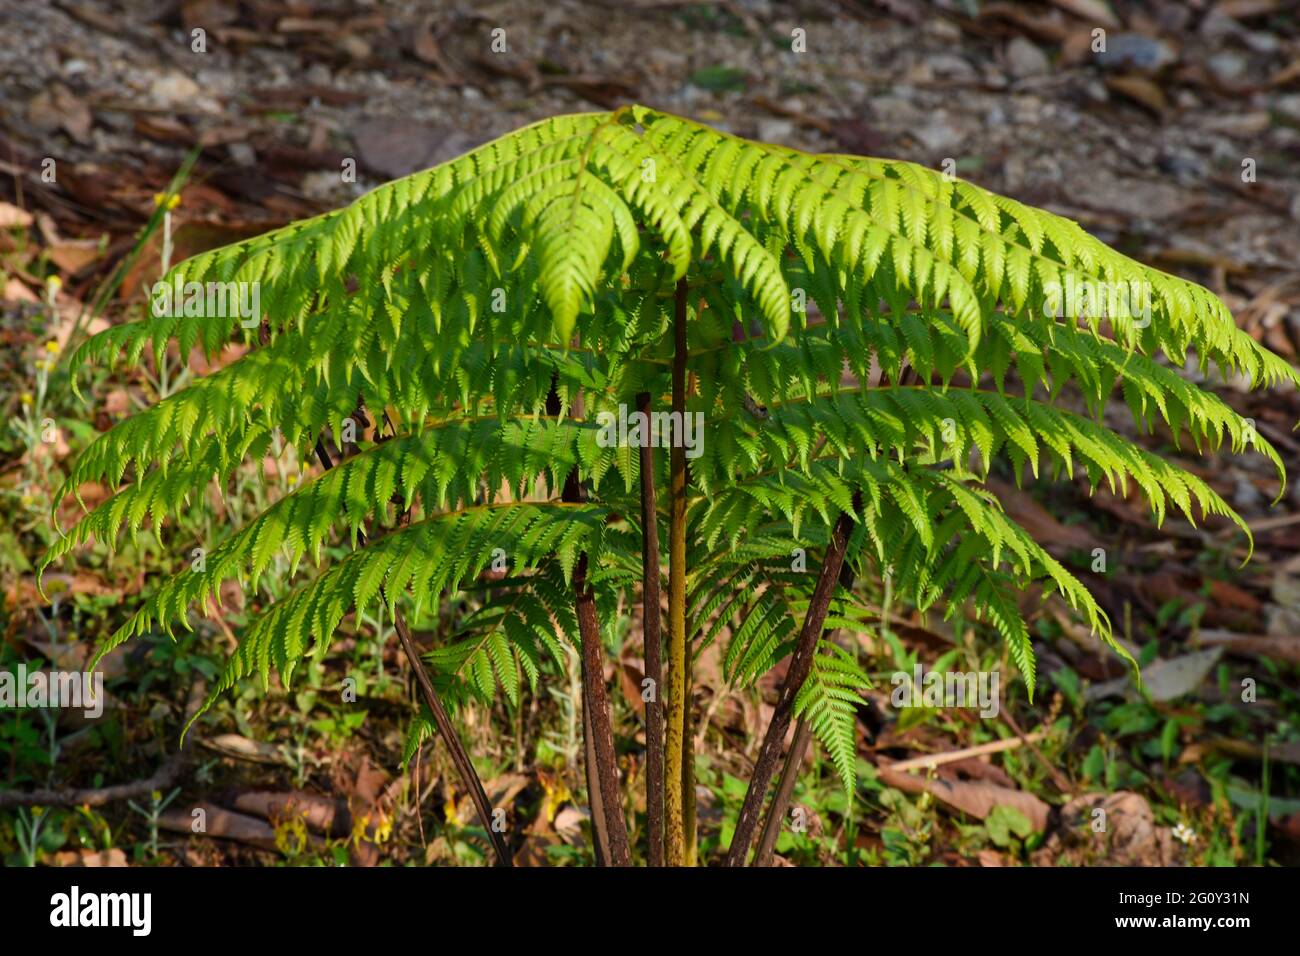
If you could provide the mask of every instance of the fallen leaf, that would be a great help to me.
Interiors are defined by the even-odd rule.
[[[262,763],[287,763],[279,748],[270,744],[253,740],[238,734],[230,733],[208,738],[201,738],[200,742],[206,747],[224,756]]]
[[[1169,659],[1158,659],[1141,671],[1142,687],[1153,702],[1170,702],[1191,693],[1201,686],[1222,655],[1224,649],[1216,647],[1210,650],[1199,651]],[[1089,700],[1098,700],[1106,697],[1137,693],[1137,686],[1125,676],[1114,680],[1090,686],[1084,696]]]
[[[1106,850],[1104,861],[1108,865],[1131,866],[1173,865],[1176,852],[1168,829],[1156,827],[1151,808],[1145,799],[1136,793],[1120,791],[1112,794],[1097,793],[1081,795],[1068,801],[1060,810],[1061,830],[1071,842],[1098,841]],[[1102,830],[1095,830],[1094,825],[1100,823]]]
[[[200,802],[189,807],[163,812],[158,822],[161,828],[169,831],[193,835],[197,832],[193,828],[197,820],[203,820],[203,829],[197,835],[229,839],[267,850],[276,850],[275,830],[263,820],[243,814],[232,812],[210,803]],[[308,840],[314,847],[321,844],[320,838],[309,836]],[[194,815],[194,810],[202,810],[203,814],[199,818]]]
[[[405,120],[377,118],[360,123],[353,132],[359,158],[363,166],[377,174],[390,178],[401,177],[460,155],[480,144],[484,140],[456,127],[433,127],[411,123]]]
[[[120,848],[115,847],[102,851],[94,851],[86,849],[56,853],[52,859],[52,865],[59,867],[86,867],[90,868],[113,867],[125,867],[129,865],[124,852]]]
[[[352,824],[351,814],[344,803],[321,796],[298,791],[288,792],[271,792],[256,791],[239,794],[234,801],[234,809],[247,813],[251,813],[273,822],[300,816],[310,828],[318,832],[336,837],[345,836],[351,832]]]
[[[26,285],[16,278],[11,277],[5,283],[2,297],[5,301],[25,303],[38,303],[42,300],[29,289]]]
[[[0,229],[5,229],[18,227],[25,228],[31,225],[33,221],[32,215],[25,210],[7,202],[0,201]]]
[[[1121,27],[1121,22],[1104,0],[1052,0],[1055,6],[1091,24],[1114,29]]]
[[[1156,84],[1146,78],[1134,75],[1108,76],[1105,81],[1107,88],[1146,109],[1158,118],[1162,118],[1168,104],[1163,92]]]
[[[48,247],[46,251],[50,259],[62,274],[74,274],[79,272],[98,258],[101,252],[100,240],[90,239],[83,240],[63,240]]]
[[[590,819],[590,812],[585,808],[580,808],[570,805],[562,809],[556,816],[554,823],[555,831],[566,844],[573,845],[578,845],[583,842],[582,823]]]
[[[1278,0],[1221,0],[1214,8],[1213,13],[1229,17],[1238,20],[1244,20],[1268,15],[1278,10],[1279,5]]]
[[[1033,794],[980,781],[964,781],[929,778],[894,770],[882,761],[878,766],[880,778],[885,784],[908,793],[929,793],[937,799],[965,813],[982,820],[997,806],[1006,806],[1021,812],[1038,832],[1046,829],[1050,806]]]
[[[55,83],[52,87],[39,91],[27,104],[28,120],[38,129],[49,131],[61,128],[78,143],[87,143],[93,121],[92,114],[83,100],[61,84]]]

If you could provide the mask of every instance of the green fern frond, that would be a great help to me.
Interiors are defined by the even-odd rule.
[[[870,679],[850,653],[832,642],[822,640],[809,677],[795,698],[795,714],[808,721],[813,734],[825,749],[839,775],[846,792],[852,793],[856,777],[856,709],[866,705],[860,691],[870,686]]]
[[[389,433],[272,503],[213,547],[204,568],[165,579],[99,651],[156,628],[170,631],[233,579],[255,589],[272,565],[295,574],[306,555],[321,568],[253,618],[214,693],[274,667],[287,681],[305,653],[321,653],[344,616],[383,598],[421,606],[463,598],[453,638],[432,653],[438,679],[455,699],[516,699],[573,627],[568,578],[582,553],[602,611],[634,598],[640,571],[636,455],[629,444],[604,441],[600,421],[628,414],[642,391],[667,410],[677,294],[685,293],[689,420],[705,423],[691,460],[689,630],[697,650],[728,633],[723,665],[730,679],[750,682],[787,652],[807,593],[788,561],[792,547],[815,553],[842,512],[854,518],[852,553],[893,569],[899,594],[921,607],[970,601],[1003,638],[1032,693],[1034,677],[1028,631],[1012,595],[1033,581],[1059,593],[1103,640],[1115,644],[1108,619],[1087,590],[1005,513],[984,485],[995,462],[1038,478],[1085,474],[1091,487],[1140,488],[1158,522],[1175,509],[1192,521],[1215,515],[1246,525],[1201,478],[1115,432],[1103,416],[1118,391],[1142,431],[1161,425],[1202,452],[1262,453],[1284,478],[1279,454],[1220,398],[1177,374],[1189,359],[1260,386],[1300,382],[1300,373],[1242,332],[1214,294],[1113,251],[1071,221],[909,162],[804,152],[748,141],[657,110],[633,106],[536,122],[439,166],[384,185],[342,209],[187,259],[162,281],[197,284],[199,307],[125,323],[90,338],[73,353],[70,368],[163,356],[171,344],[213,356],[235,343],[245,354],[108,430],[77,457],[55,503],[94,481],[117,490],[52,545],[42,568],[84,544],[162,527],[265,457],[292,448],[303,463],[367,412]],[[847,695],[833,649],[822,653],[806,711],[843,776]],[[208,306],[206,283],[257,289],[260,314],[250,318]],[[510,577],[487,585],[476,580],[494,549],[510,552]],[[863,626],[860,608],[838,596],[829,618],[844,629]],[[579,506],[553,499],[574,470],[589,503]],[[328,544],[373,536],[341,561],[321,563]],[[1096,290],[1137,296],[1125,302],[1098,301]]]

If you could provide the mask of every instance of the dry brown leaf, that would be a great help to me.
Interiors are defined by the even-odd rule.
[[[50,259],[63,275],[76,274],[100,256],[100,242],[95,239],[85,239],[81,240],[64,240],[47,247],[46,251]]]
[[[300,816],[308,826],[318,832],[338,837],[350,834],[352,825],[351,815],[346,806],[340,802],[318,795],[300,791],[286,792],[273,792],[255,791],[238,795],[234,802],[235,809],[247,813],[253,814],[273,822]]]
[[[1106,76],[1105,83],[1107,88],[1146,109],[1158,118],[1162,117],[1168,105],[1166,98],[1162,90],[1151,80],[1136,75]]]
[[[1172,841],[1169,828],[1156,827],[1151,809],[1146,800],[1136,793],[1122,791],[1110,794],[1099,793],[1082,795],[1067,802],[1060,810],[1061,828],[1069,843],[1098,842],[1103,851],[1101,862],[1110,865],[1173,865],[1176,861],[1176,846]],[[1105,828],[1099,831],[1092,829],[1095,823],[1101,823]],[[1096,815],[1096,810],[1102,810],[1104,815]]]
[[[1109,28],[1120,28],[1121,22],[1104,0],[1052,0],[1055,6],[1091,24]]]
[[[641,683],[646,678],[641,669],[629,661],[620,661],[617,669],[620,689],[626,702],[639,716],[643,721],[645,710],[645,702],[642,697]]]
[[[32,303],[40,303],[40,298],[18,279],[11,277],[5,282],[2,299],[9,302]]]
[[[125,867],[129,865],[125,854],[120,848],[115,847],[102,851],[95,851],[84,849],[56,853],[52,859],[52,865],[59,867],[84,867],[91,868],[114,867]]]
[[[888,764],[881,762],[878,766],[880,778],[885,784],[908,793],[928,793],[944,803],[981,820],[986,818],[995,806],[1006,806],[1021,812],[1038,832],[1045,831],[1050,809],[1046,803],[1032,794],[980,781],[962,781],[931,778],[892,770]]]
[[[41,130],[50,131],[61,128],[76,141],[83,144],[88,142],[93,119],[91,112],[84,101],[62,84],[56,83],[50,87],[41,89],[27,104],[27,116],[32,125]]]
[[[194,826],[197,820],[203,820],[203,830],[195,835],[229,839],[267,850],[277,849],[274,829],[264,821],[248,815],[232,812],[211,803],[199,802],[188,807],[164,812],[159,820],[159,826],[164,830],[187,834],[195,834]],[[320,838],[309,836],[307,841],[313,846],[320,846]],[[194,810],[203,810],[202,816],[195,817]]]
[[[120,597],[123,593],[121,589],[110,586],[97,574],[79,571],[71,573],[46,573],[43,577],[45,595],[51,600],[64,599],[71,595],[111,596]],[[24,577],[12,583],[6,592],[6,599],[11,609],[47,606],[49,602],[41,596],[34,577]]]
[[[18,227],[25,228],[32,224],[33,218],[30,213],[23,209],[7,202],[0,201],[0,229],[5,229]]]
[[[200,742],[206,747],[224,756],[261,763],[287,763],[279,748],[270,744],[253,740],[238,734],[230,733],[208,738],[201,738]]]

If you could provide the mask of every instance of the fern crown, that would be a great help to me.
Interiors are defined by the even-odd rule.
[[[810,153],[741,139],[638,105],[535,122],[443,165],[381,186],[345,208],[186,260],[163,281],[256,283],[265,317],[262,329],[243,329],[238,315],[154,315],[113,327],[81,345],[72,367],[161,356],[170,342],[214,356],[235,338],[248,353],[111,428],[77,458],[58,499],[93,481],[122,486],[53,545],[45,564],[86,543],[162,525],[247,463],[289,444],[303,462],[323,435],[341,446],[359,407],[388,420],[392,438],[366,443],[335,467],[297,487],[211,549],[204,566],[168,577],[100,649],[101,654],[135,634],[182,625],[231,578],[255,589],[272,564],[319,563],[249,625],[214,694],[248,674],[289,676],[307,653],[321,653],[348,612],[407,595],[418,613],[445,593],[466,592],[472,611],[431,661],[452,697],[517,697],[576,632],[565,588],[579,554],[588,554],[598,601],[610,609],[639,585],[636,449],[599,441],[599,415],[631,407],[642,391],[666,408],[675,284],[688,285],[690,413],[703,416],[703,443],[690,464],[690,632],[695,647],[724,639],[727,677],[749,683],[787,653],[812,581],[790,569],[791,548],[820,546],[840,511],[855,518],[850,560],[890,573],[900,596],[924,609],[944,597],[950,614],[972,608],[1001,634],[1032,693],[1034,658],[1017,594],[1033,579],[1063,596],[1104,640],[1114,643],[1107,617],[1080,582],[1004,512],[984,483],[995,461],[1035,475],[1085,473],[1091,485],[1139,486],[1155,514],[1238,516],[1203,480],[1108,428],[1101,416],[1117,389],[1140,428],[1163,426],[1201,451],[1261,452],[1282,472],[1276,451],[1221,399],[1177,374],[1189,356],[1260,387],[1297,379],[1296,371],[1238,329],[1224,304],[1207,290],[1124,257],[1067,220],[909,162]],[[852,705],[865,678],[852,657],[828,640],[798,702],[847,779],[852,776]],[[840,591],[827,627],[863,628],[871,613],[850,591]],[[331,563],[321,555],[335,535],[368,531],[370,543]],[[589,490],[583,503],[555,500],[572,469]],[[1099,308],[1099,289],[1141,297],[1141,308]],[[509,556],[505,577],[483,578],[498,550]],[[1058,402],[1066,388],[1082,397],[1082,412]]]

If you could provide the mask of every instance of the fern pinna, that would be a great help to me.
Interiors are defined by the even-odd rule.
[[[327,467],[220,542],[202,565],[165,580],[100,648],[100,655],[134,635],[182,626],[232,578],[252,590],[277,556],[313,565],[248,627],[212,695],[249,675],[290,677],[307,654],[322,654],[345,616],[381,602],[401,620],[454,599],[464,607],[454,640],[428,653],[430,707],[503,694],[511,706],[572,645],[581,652],[589,784],[598,859],[623,864],[631,858],[602,675],[602,629],[645,589],[648,684],[650,861],[680,864],[695,860],[690,677],[692,655],[722,640],[727,678],[744,687],[791,654],[791,667],[756,767],[727,862],[743,865],[789,721],[800,718],[852,784],[854,703],[867,678],[829,634],[867,627],[871,617],[847,585],[855,574],[890,574],[897,595],[918,607],[972,608],[1000,634],[1032,695],[1035,662],[1016,594],[1033,580],[1062,595],[1101,639],[1116,647],[1109,620],[1084,587],[1004,512],[984,482],[998,459],[1020,474],[1085,472],[1092,485],[1139,486],[1156,515],[1239,517],[1205,482],[1109,429],[1102,416],[1117,389],[1141,428],[1165,427],[1204,450],[1259,451],[1282,468],[1272,447],[1221,400],[1177,375],[1189,356],[1260,387],[1298,378],[1295,370],[1244,334],[1211,292],[1120,255],[1066,220],[909,162],[807,153],[741,139],[659,111],[637,106],[539,121],[436,168],[381,186],[346,208],[197,256],[175,267],[165,282],[256,283],[264,316],[259,328],[219,314],[153,315],[103,331],[76,350],[73,368],[200,346],[209,356],[238,339],[248,354],[109,429],[77,459],[59,498],[94,480],[121,486],[54,545],[46,564],[86,542],[163,526],[203,490],[284,441]],[[661,667],[658,585],[666,563],[668,611]],[[322,561],[323,548],[343,536],[356,547],[339,561]],[[358,443],[348,429],[368,417],[380,427]],[[1057,401],[1065,389],[1082,397],[1085,414]],[[806,571],[791,570],[795,548],[813,556]],[[417,718],[412,743],[431,726]]]

